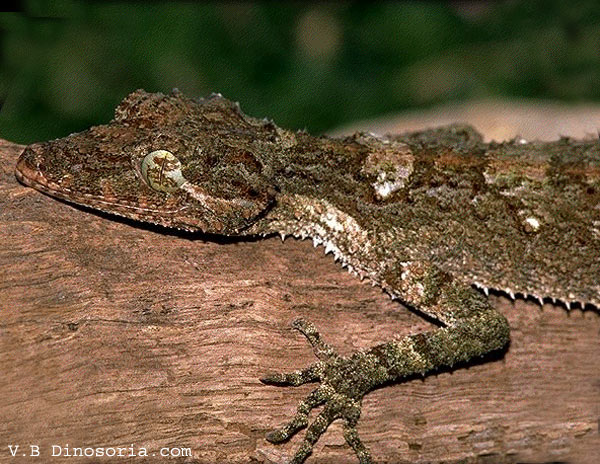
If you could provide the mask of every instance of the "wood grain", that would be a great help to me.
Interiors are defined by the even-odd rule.
[[[175,234],[99,215],[61,203],[17,183],[12,171],[22,147],[5,141],[0,145],[0,398],[0,462],[108,462],[131,463],[168,461],[158,455],[161,447],[190,448],[193,456],[167,460],[182,463],[280,463],[292,454],[303,434],[278,447],[263,440],[266,431],[290,418],[298,403],[313,387],[283,388],[262,385],[257,378],[268,372],[300,368],[315,360],[304,339],[289,328],[292,320],[301,316],[314,322],[326,339],[344,354],[393,337],[427,329],[429,324],[390,300],[377,289],[347,274],[322,248],[314,249],[309,241],[271,239],[252,241],[212,241],[202,236]],[[360,433],[379,463],[501,463],[561,461],[579,463],[598,462],[600,451],[600,317],[595,311],[565,310],[561,307],[491,296],[494,303],[507,316],[512,328],[512,342],[506,355],[489,361],[376,390],[364,399]],[[307,463],[355,463],[355,457],[343,442],[341,424],[333,423]],[[64,458],[65,445],[72,447],[121,447],[146,448],[150,457]],[[29,457],[30,445],[38,445],[43,459]],[[52,457],[52,445],[63,447],[63,457]],[[18,458],[12,458],[7,445],[19,445]]]

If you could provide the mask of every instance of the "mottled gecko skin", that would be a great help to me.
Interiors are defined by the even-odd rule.
[[[22,154],[15,172],[20,181],[54,197],[133,219],[181,229],[229,235],[275,234],[309,237],[340,259],[351,271],[380,285],[387,293],[439,322],[441,328],[390,341],[344,358],[323,342],[313,324],[298,319],[294,324],[311,342],[319,361],[305,369],[287,374],[274,374],[261,379],[266,383],[286,386],[319,381],[320,385],[299,405],[292,421],[266,436],[270,442],[282,442],[307,425],[306,437],[291,462],[302,463],[332,420],[343,419],[346,440],[363,464],[372,461],[356,430],[363,396],[377,386],[470,360],[506,346],[509,339],[508,323],[473,286],[536,298],[559,300],[570,308],[571,304],[600,306],[600,144],[598,140],[579,141],[566,138],[550,143],[516,141],[488,144],[469,126],[451,126],[379,139],[363,133],[344,138],[315,137],[281,129],[271,121],[249,118],[233,103],[218,95],[196,101],[175,92],[168,96],[135,91],[117,107],[113,122],[58,140],[31,145]],[[308,412],[319,404],[325,407],[308,427]]]

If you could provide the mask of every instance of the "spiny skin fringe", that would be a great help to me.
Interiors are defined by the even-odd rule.
[[[520,296],[523,300],[527,300],[531,297],[535,301],[543,308],[544,302],[544,298],[538,295],[519,292],[515,292],[508,288],[503,290],[498,288],[488,287],[478,282],[474,282],[473,286],[479,290],[483,291],[486,296],[489,296],[491,290],[502,294],[514,301]],[[351,267],[335,249],[334,245],[330,242],[318,240],[318,244],[313,238],[314,247],[323,246],[325,254],[334,253],[334,261],[342,260],[342,267],[349,267],[348,271],[362,280],[369,278],[368,274]],[[581,308],[586,307],[586,303],[579,301],[570,302],[561,300],[556,298],[550,298],[553,304],[560,304],[570,311],[575,303]],[[380,285],[380,283],[370,278],[372,286]],[[301,239],[305,239],[310,237],[296,235],[292,235],[296,238]],[[397,299],[396,295],[390,294],[392,300]],[[288,236],[281,234],[282,241]]]
[[[356,352],[345,358],[324,342],[314,325],[304,320],[296,320],[292,325],[308,339],[319,361],[302,370],[289,373],[272,374],[261,379],[264,383],[281,386],[294,386],[316,381],[321,383],[310,395],[300,402],[296,413],[290,421],[266,436],[269,441],[277,443],[287,440],[301,429],[309,426],[305,438],[290,462],[300,464],[311,454],[314,444],[336,418],[344,421],[345,437],[347,443],[355,452],[361,463],[368,464],[372,462],[369,452],[358,436],[356,425],[361,413],[361,402],[365,394],[378,386],[417,374],[423,375],[445,366],[451,367],[505,346],[509,338],[509,330],[507,320],[492,308],[484,297],[474,290],[461,284],[432,266],[427,269],[420,267],[421,272],[413,274],[408,265],[407,278],[404,284],[406,294],[413,294],[413,289],[422,289],[422,293],[411,303],[420,308],[426,308],[448,325],[442,328],[377,345],[369,349]],[[309,411],[319,405],[324,405],[324,409],[310,425],[308,420]],[[393,292],[387,292],[394,298]]]
[[[388,342],[354,354],[347,358],[340,357],[334,350],[324,343],[315,327],[307,321],[295,321],[294,328],[302,332],[312,345],[320,361],[303,370],[287,374],[274,374],[261,379],[264,383],[282,386],[286,385],[295,386],[309,382],[320,381],[321,385],[299,404],[295,416],[286,424],[266,436],[270,442],[279,443],[287,440],[301,429],[309,427],[305,438],[289,463],[300,464],[311,454],[314,444],[336,418],[344,421],[344,437],[362,464],[372,464],[371,454],[358,436],[356,425],[360,413],[362,397],[376,386],[417,374],[424,377],[429,372],[445,365],[452,368],[457,363],[464,362],[493,350],[500,349],[508,342],[508,325],[505,319],[474,294],[450,279],[444,286],[445,290],[436,297],[438,301],[449,298],[457,291],[469,294],[474,303],[462,302],[467,308],[455,308],[460,313],[469,312],[469,306],[483,305],[485,309],[478,317],[475,313],[465,318],[467,322],[474,317],[481,321],[461,323],[454,332],[451,327],[427,333],[410,336],[398,341]],[[308,415],[313,408],[323,404],[327,406],[310,425]],[[342,265],[355,275],[359,273],[342,258]],[[490,289],[478,282],[473,285],[488,295]],[[391,286],[386,292],[392,300],[398,299]],[[518,296],[509,289],[505,294],[513,300]],[[328,244],[323,241],[317,241],[317,245],[324,246],[328,254]],[[346,377],[338,378],[336,372],[344,372]],[[542,305],[544,301],[539,297],[532,296]],[[351,414],[347,408],[348,401],[352,403]],[[371,278],[372,285],[382,285]],[[528,294],[517,294],[527,298]],[[431,274],[440,273],[434,269]],[[462,345],[464,350],[455,348]],[[323,357],[323,352],[328,352],[327,356]],[[419,300],[417,307],[424,302]],[[365,370],[366,364],[372,367]],[[453,347],[449,352],[446,347]]]
[[[270,121],[245,116],[238,105],[217,94],[202,100],[190,99],[177,92],[167,95],[137,91],[127,96],[116,109],[113,121],[64,138],[30,145],[21,154],[15,172],[20,181],[54,197],[116,215],[176,229],[232,236],[280,234],[312,239],[314,246],[322,245],[352,273],[365,276],[389,294],[441,323],[442,328],[384,343],[343,358],[325,344],[312,324],[298,320],[293,326],[308,338],[319,361],[295,373],[268,376],[263,381],[283,386],[320,381],[318,388],[301,403],[293,420],[267,438],[277,442],[308,426],[307,433],[292,462],[302,463],[333,419],[344,420],[344,438],[363,464],[372,461],[356,430],[363,396],[376,386],[471,360],[508,343],[508,324],[471,285],[474,280],[487,296],[493,286],[513,300],[525,289],[543,305],[544,298],[560,299],[568,310],[575,299],[599,305],[600,242],[598,234],[600,191],[600,146],[597,140],[562,139],[555,142],[530,142],[520,139],[499,143],[486,143],[472,126],[453,125],[378,139],[364,132],[341,138],[311,136],[304,131],[286,131]],[[150,148],[169,152],[170,166],[147,164]],[[318,403],[324,408],[309,426],[307,414]]]

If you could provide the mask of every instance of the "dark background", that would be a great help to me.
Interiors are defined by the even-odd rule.
[[[131,2],[29,1],[0,14],[0,137],[22,143],[59,137],[111,119],[114,106],[135,88],[166,92],[175,87],[192,96],[203,96],[215,91],[241,103],[243,111],[257,117],[268,116],[281,126],[320,133],[350,121],[446,102],[491,97],[558,99],[571,102],[600,100],[600,1],[577,2],[531,0],[496,2],[253,2],[194,3],[190,2]]]

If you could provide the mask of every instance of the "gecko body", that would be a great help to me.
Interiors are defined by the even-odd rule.
[[[110,123],[60,139],[28,146],[21,156],[15,173],[22,182],[52,196],[128,218],[186,230],[228,235],[272,235],[308,237],[336,256],[352,272],[382,287],[388,294],[438,322],[438,329],[386,342],[343,358],[324,342],[311,322],[299,320],[292,324],[308,338],[319,361],[295,372],[266,375],[261,381],[279,386],[319,382],[319,386],[303,400],[291,421],[266,436],[271,443],[285,441],[302,428],[309,428],[291,463],[302,463],[331,422],[338,419],[344,422],[344,436],[362,464],[373,460],[357,434],[363,395],[380,385],[465,362],[506,346],[510,337],[506,319],[492,308],[484,294],[491,289],[540,300],[552,299],[567,305],[600,307],[600,144],[597,139],[580,141],[564,138],[555,142],[525,142],[485,143],[471,126],[457,125],[382,138],[360,133],[344,138],[316,137],[279,128],[271,121],[245,116],[237,105],[216,94],[206,99],[190,99],[177,92],[167,95],[136,91],[123,100]],[[309,411],[323,404],[324,408],[310,425]]]

